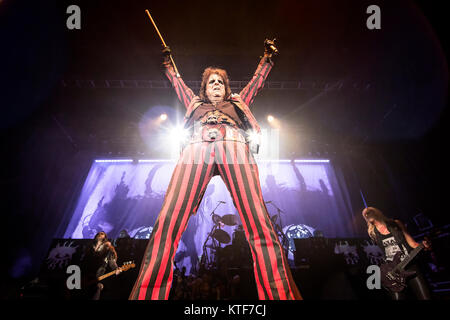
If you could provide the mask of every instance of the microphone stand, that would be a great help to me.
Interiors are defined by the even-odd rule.
[[[277,210],[277,216],[279,220],[279,224],[281,229],[282,229],[281,212],[285,213],[283,212],[285,211],[283,211],[278,207],[271,201],[268,202],[273,205]]]
[[[265,202],[272,204],[277,210],[277,216],[279,220],[279,224],[275,224],[276,229],[278,229],[278,233],[282,240],[282,243],[284,243],[283,248],[284,246],[286,251],[290,251],[289,249],[290,245],[289,244],[289,240],[284,233],[282,227],[281,213],[286,213],[282,210],[271,201]]]
[[[219,205],[223,203],[224,202],[218,201],[219,202],[215,208],[213,210],[210,215],[211,217],[214,213],[215,215],[215,211]]]

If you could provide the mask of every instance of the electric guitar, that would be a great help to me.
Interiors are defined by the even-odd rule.
[[[125,262],[122,267],[117,268],[123,272],[133,268],[135,268],[135,266],[134,262],[128,261],[130,262]],[[97,278],[97,281],[100,281],[113,275],[116,273],[116,270],[115,270],[101,276]]]
[[[99,277],[91,276],[84,276],[82,279],[82,286],[83,288],[88,290],[98,283],[104,279],[109,277],[115,274],[117,270],[114,270]],[[135,266],[134,262],[130,261],[129,262],[125,262],[122,266],[122,267],[117,268],[119,269],[123,272],[133,268],[135,268]]]
[[[384,288],[392,292],[399,292],[403,290],[406,286],[406,280],[417,273],[414,271],[409,271],[403,270],[416,256],[425,246],[421,244],[413,250],[407,255],[402,262],[401,259],[402,252],[397,252],[394,257],[392,261],[384,263],[380,265],[381,278],[381,282]]]

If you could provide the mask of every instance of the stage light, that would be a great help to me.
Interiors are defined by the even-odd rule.
[[[171,162],[174,160],[172,159],[141,159],[137,162],[142,163],[158,163]]]
[[[314,160],[312,159],[308,159],[306,160],[295,160],[296,164],[297,162],[300,163],[328,163],[331,161],[327,159],[318,159]]]
[[[179,155],[182,147],[186,144],[189,137],[189,131],[181,124],[167,129],[166,134],[165,132],[166,137],[163,141],[170,152],[170,159],[177,158]]]
[[[133,159],[98,159],[94,161],[97,163],[132,163],[133,161]]]
[[[133,239],[149,239],[152,233],[153,229],[153,227],[149,226],[144,226],[130,232],[132,234],[134,233]]]
[[[247,130],[248,140],[251,142],[257,143],[259,144],[261,139],[260,134],[252,130],[249,130],[248,132]]]
[[[170,130],[169,134],[169,138],[172,143],[176,145],[177,145],[186,141],[189,135],[189,133],[182,125],[178,125]]]
[[[281,129],[281,124],[280,120],[272,115],[268,115],[267,117],[267,121],[271,128]]]
[[[167,120],[168,117],[167,114],[164,113],[160,115],[160,120],[163,121]]]
[[[250,151],[256,154],[258,154],[261,143],[261,134],[258,133],[252,130],[250,130],[246,132],[247,134],[247,138],[249,142],[249,145]]]

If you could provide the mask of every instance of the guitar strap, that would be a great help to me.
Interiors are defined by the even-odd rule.
[[[404,246],[409,254],[409,251],[410,253],[412,249],[409,245],[400,227],[394,222],[395,225],[390,225],[388,222],[387,227],[388,229],[394,237],[399,246]]]

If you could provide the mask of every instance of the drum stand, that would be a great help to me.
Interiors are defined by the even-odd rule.
[[[201,264],[205,267],[209,269],[209,268],[214,267],[215,261],[215,259],[210,257],[212,255],[216,256],[216,251],[217,253],[218,248],[221,248],[220,243],[212,236],[217,229],[219,224],[215,224],[210,232],[207,237],[203,245],[203,251],[201,259]],[[208,241],[212,242],[208,246]],[[210,249],[210,253],[208,255],[208,249]]]
[[[225,202],[219,201],[218,205],[214,209],[211,214],[214,225],[212,229],[208,235],[203,245],[203,250],[201,260],[200,262],[202,266],[208,269],[215,267],[217,258],[217,251],[221,249],[221,241],[221,237],[220,236],[224,237],[224,234],[229,237],[227,233],[221,229],[221,217],[216,214],[215,215],[215,211],[220,204]],[[208,255],[208,249],[210,249],[210,253]],[[226,243],[226,239],[222,241]],[[212,254],[215,257],[211,258]],[[210,244],[207,242],[210,241]]]

